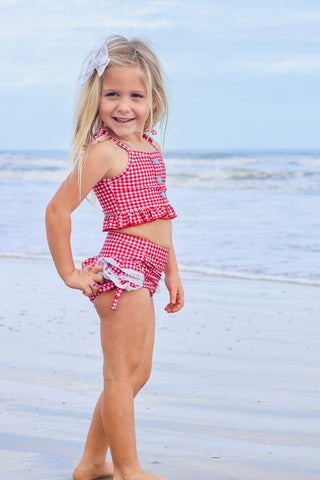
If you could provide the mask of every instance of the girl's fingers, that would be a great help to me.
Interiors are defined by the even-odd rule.
[[[178,292],[175,300],[170,299],[170,303],[165,307],[165,309],[167,312],[168,313],[174,313],[178,311],[183,307],[184,303],[184,297]]]
[[[93,277],[93,278],[95,282],[100,284],[104,283],[104,279],[103,275],[99,274],[95,274]]]
[[[90,265],[88,265],[82,268],[84,269],[82,270],[87,271],[91,271],[93,267]]]
[[[101,265],[97,265],[97,264],[90,269],[90,273],[92,276],[92,280],[97,283],[102,284],[104,279],[102,274],[103,266]]]
[[[90,288],[92,287],[84,289],[82,291],[83,295],[87,296],[88,297],[93,293],[94,293],[92,289]]]
[[[99,285],[95,282],[94,281],[91,285],[90,283],[91,293],[96,293],[98,291],[99,287]]]
[[[97,264],[95,265],[91,268],[91,272],[95,274],[99,272],[102,272],[103,268],[103,265]]]
[[[92,281],[92,279],[90,279],[90,283],[82,290],[83,295],[87,296],[88,297],[94,293],[96,293],[98,290],[100,285],[97,284],[96,281]]]

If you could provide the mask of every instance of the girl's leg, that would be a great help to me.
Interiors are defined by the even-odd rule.
[[[84,453],[79,464],[74,472],[74,480],[89,480],[101,476],[101,472],[105,476],[110,475],[113,469],[111,464],[105,461],[106,452],[108,447],[108,444],[102,422],[102,413],[101,408],[103,400],[103,392],[98,401],[94,412],[85,447]],[[148,305],[147,310],[150,309],[150,316],[145,325],[145,338],[142,347],[137,369],[136,380],[134,383],[133,396],[137,394],[147,381],[150,375],[151,370],[155,328],[153,303],[147,291]],[[107,326],[102,324],[104,313],[108,313],[114,316],[110,309],[113,298],[112,291],[98,296],[102,300],[100,305],[96,305],[99,315],[102,308],[101,321],[101,339],[103,344],[104,330],[107,335]],[[139,476],[139,478],[154,479],[160,478],[143,471],[143,477]],[[118,478],[128,478],[126,476]],[[128,316],[131,316],[132,310]],[[121,305],[119,304],[117,311]]]
[[[101,320],[101,340],[104,358],[104,389],[102,405],[102,422],[110,446],[114,468],[114,480],[155,480],[161,478],[142,470],[138,460],[135,431],[133,398],[136,392],[145,382],[150,373],[152,360],[154,327],[154,312],[153,301],[147,289],[142,288],[132,292],[123,292],[116,311],[111,311],[110,307],[114,296],[108,292],[101,294],[96,298],[95,305]]]
[[[91,423],[87,437],[83,454],[79,463],[73,473],[74,480],[91,480],[95,478],[111,476],[113,473],[113,467],[111,463],[106,461],[106,456],[108,448],[108,444],[102,424],[101,410],[102,406],[102,393],[98,400],[93,414]]]

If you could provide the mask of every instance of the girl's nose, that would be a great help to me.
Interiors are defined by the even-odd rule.
[[[119,112],[124,113],[129,112],[130,110],[129,102],[125,99],[119,99],[119,102],[117,108]]]

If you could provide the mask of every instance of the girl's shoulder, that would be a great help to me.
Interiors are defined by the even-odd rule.
[[[96,171],[99,178],[99,180],[104,179],[110,179],[122,174],[127,167],[130,161],[130,154],[128,157],[128,151],[123,148],[119,148],[119,142],[115,143],[113,137],[107,137],[92,145],[88,153],[86,162],[88,163],[88,168]]]
[[[85,166],[91,170],[95,170],[100,173],[102,177],[108,174],[108,172],[112,170],[117,162],[119,162],[119,157],[122,153],[116,144],[108,139],[104,139],[99,142],[95,143],[88,148],[85,155]]]
[[[88,158],[90,157],[95,159],[99,159],[107,157],[111,160],[116,156],[118,155],[119,151],[119,149],[116,144],[112,141],[112,137],[108,137],[91,144],[86,153]]]

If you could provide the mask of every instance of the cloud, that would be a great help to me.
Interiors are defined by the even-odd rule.
[[[1,27],[0,32],[0,38],[7,39],[20,39],[24,38],[45,39],[57,35],[58,39],[68,36],[70,32],[80,28],[91,29],[97,29],[101,28],[113,30],[121,28],[133,28],[154,29],[167,28],[181,23],[181,19],[169,14],[180,2],[170,2],[163,0],[154,0],[151,5],[144,1],[113,1],[97,0],[93,3],[86,0],[70,0],[66,2],[46,0],[29,2],[17,0],[4,6],[0,4]]]
[[[318,6],[317,8],[300,10],[292,13],[287,17],[287,22],[291,23],[295,22],[300,24],[305,22],[313,24],[314,23],[320,23],[320,10]]]
[[[161,0],[83,0],[0,0],[0,66],[3,72],[0,78],[0,86],[4,87],[70,84],[75,81],[84,58],[92,48],[97,47],[108,34],[116,33],[151,37],[160,45],[159,52],[164,59],[173,75],[209,76],[219,68],[221,72],[240,71],[256,71],[270,74],[301,73],[319,73],[319,62],[318,51],[320,36],[320,11],[318,5],[310,0],[303,2],[296,0],[257,2],[247,0],[222,2],[218,0]],[[195,68],[190,73],[190,58]],[[294,56],[291,52],[299,52],[299,56]]]
[[[316,74],[320,73],[320,55],[303,55],[299,56],[293,56],[275,60],[255,61],[249,61],[239,62],[237,65],[240,70],[249,70],[271,74],[287,74],[291,73],[300,74]]]
[[[88,0],[70,0],[66,2],[61,0],[35,0],[31,1],[21,0],[6,1],[0,0],[0,7],[0,61],[3,73],[0,79],[0,87],[25,87],[45,84],[50,85],[58,85],[70,83],[70,78],[75,79],[85,55],[94,46],[94,42],[100,43],[107,35],[115,33],[129,34],[133,32],[164,31],[182,24],[183,20],[172,13],[180,6],[181,1],[155,0],[151,3],[144,1],[131,1],[95,0],[94,4]]]

